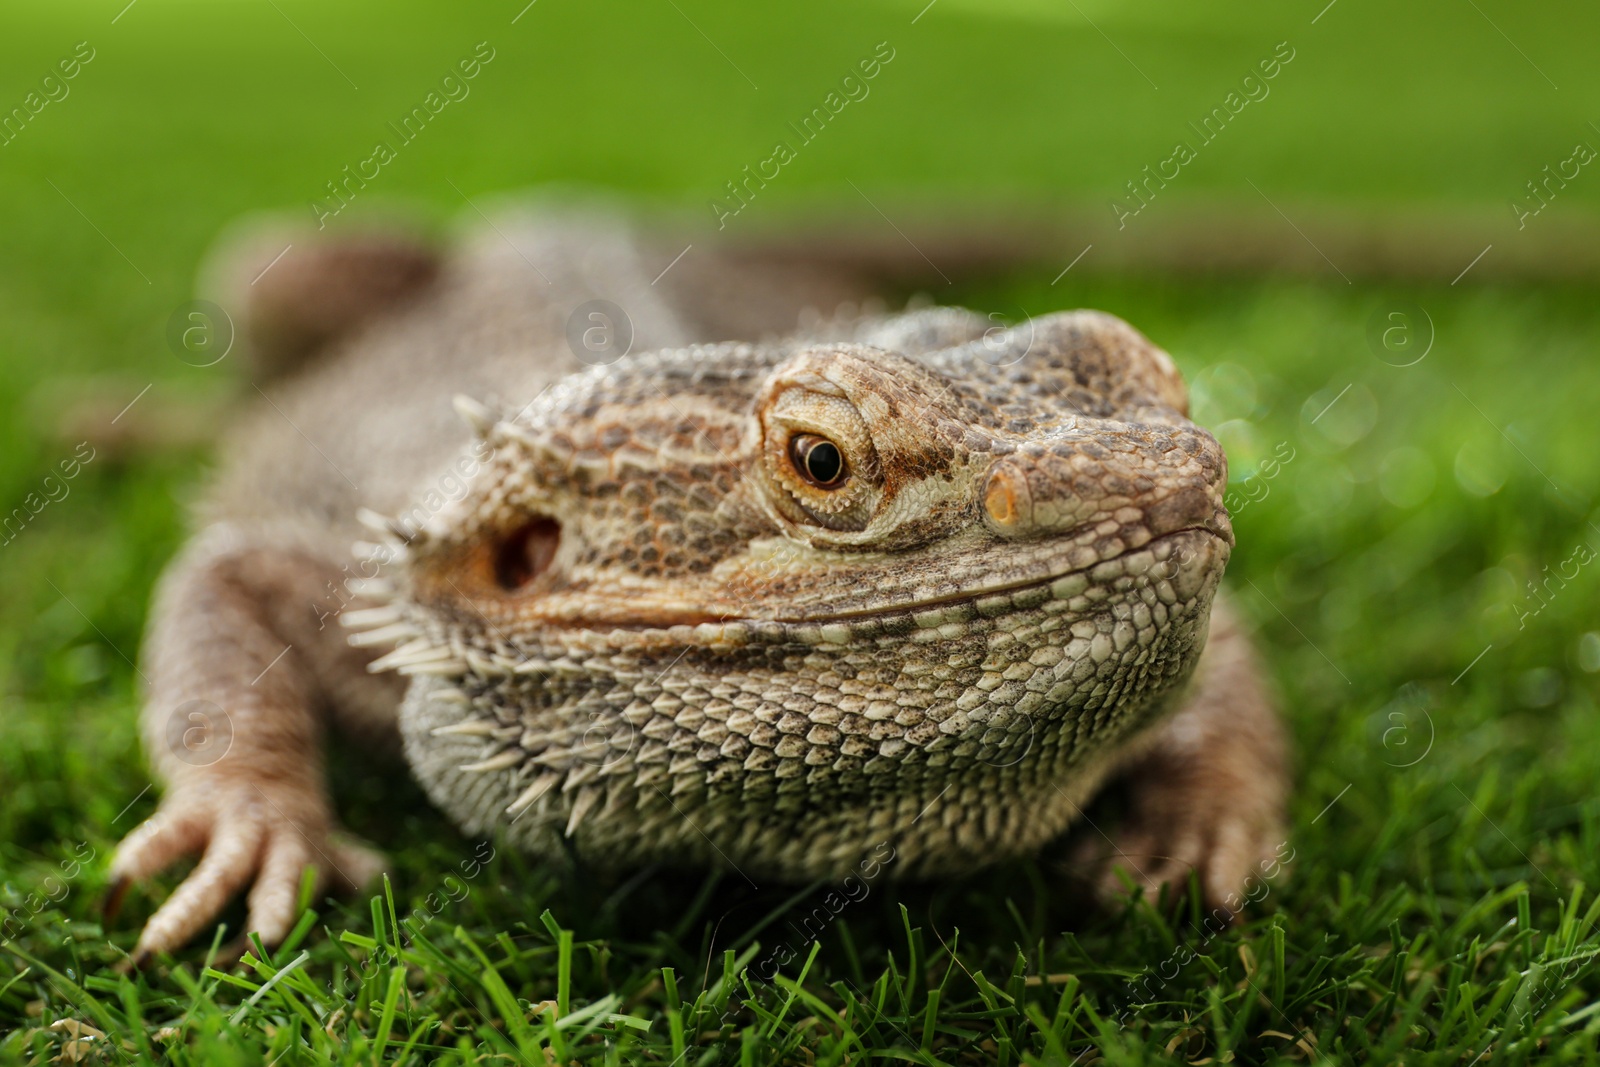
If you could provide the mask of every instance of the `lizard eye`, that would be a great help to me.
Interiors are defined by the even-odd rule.
[[[813,434],[798,434],[790,439],[788,448],[790,460],[797,472],[810,484],[820,489],[834,489],[840,487],[848,480],[849,470],[842,453],[836,444],[823,437]]]

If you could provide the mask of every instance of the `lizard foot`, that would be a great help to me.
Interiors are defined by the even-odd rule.
[[[1294,852],[1284,838],[1283,817],[1288,784],[1287,753],[1281,725],[1245,635],[1224,603],[1213,609],[1210,637],[1189,702],[1151,736],[1148,746],[1122,771],[1131,805],[1098,880],[1101,899],[1125,896],[1128,879],[1153,900],[1165,884],[1173,901],[1184,896],[1192,872],[1206,910],[1226,924],[1247,904],[1262,900]]]
[[[1185,895],[1193,871],[1206,910],[1222,910],[1228,922],[1247,904],[1262,899],[1292,853],[1284,838],[1278,815],[1281,786],[1277,781],[1258,782],[1215,772],[1215,768],[1178,768],[1159,762],[1136,773],[1131,782],[1133,801],[1125,822],[1116,833],[1109,857],[1101,838],[1101,874],[1098,880],[1099,896],[1107,901],[1126,897],[1129,882],[1153,901],[1165,885],[1174,901]]]
[[[325,801],[315,789],[239,785],[224,787],[208,782],[179,786],[164,799],[158,812],[128,835],[119,846],[111,868],[111,887],[104,909],[112,917],[130,885],[139,884],[186,856],[199,855],[199,863],[145,924],[131,959],[134,966],[143,967],[158,953],[173,951],[216,920],[223,907],[249,884],[247,928],[269,945],[281,942],[293,925],[303,870],[315,869],[317,890],[326,887],[354,893],[382,873],[385,860],[379,852],[337,834]]]

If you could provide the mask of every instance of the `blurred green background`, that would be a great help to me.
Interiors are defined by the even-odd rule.
[[[1600,6],[1471,0],[1206,3],[1022,0],[739,5],[718,0],[423,4],[113,0],[8,6],[0,16],[0,117],[20,107],[83,41],[94,56],[0,148],[0,505],[18,509],[75,449],[88,397],[112,414],[138,396],[144,425],[207,424],[243,386],[231,361],[197,369],[173,357],[164,333],[213,237],[245,212],[310,208],[482,41],[495,56],[331,225],[398,210],[443,223],[482,198],[550,183],[612,189],[710,238],[726,183],[764,158],[883,41],[894,59],[732,220],[731,233],[851,233],[890,245],[953,220],[1019,241],[1014,265],[932,286],[930,296],[1015,316],[1090,305],[1123,315],[1175,355],[1231,457],[1239,543],[1229,578],[1261,638],[1296,738],[1295,873],[1244,925],[1214,939],[1123,1029],[1127,982],[1193,932],[1151,910],[1085,916],[1034,867],[947,888],[887,892],[839,925],[778,1023],[773,992],[718,984],[718,886],[689,891],[654,928],[635,884],[600,898],[508,859],[439,925],[439,959],[411,961],[410,988],[381,1030],[387,979],[352,980],[340,934],[374,935],[366,905],[325,905],[306,974],[356,1005],[336,1022],[304,1023],[282,983],[253,1019],[228,1022],[247,992],[201,972],[200,954],[134,981],[112,975],[150,901],[107,931],[93,909],[113,844],[155,806],[136,740],[134,658],[152,581],[184,535],[184,506],[204,477],[205,445],[148,440],[105,450],[0,548],[0,905],[10,913],[0,963],[0,1053],[22,1060],[62,1055],[71,1019],[144,1049],[163,1026],[168,1057],[376,1056],[374,1031],[446,1050],[463,1040],[530,1056],[484,968],[532,1004],[554,994],[559,942],[534,917],[545,907],[578,938],[571,996],[635,1018],[589,1033],[586,1054],[674,1061],[673,1015],[699,1055],[836,1059],[870,1050],[926,1062],[1340,1059],[1517,1062],[1545,1051],[1592,1061],[1598,814],[1593,798],[1600,639],[1594,568],[1569,562],[1600,540],[1593,415],[1600,397],[1600,175],[1568,161],[1600,144]],[[414,792],[377,774],[343,783],[350,824],[396,856],[396,906],[407,911],[469,848]],[[1294,58],[1120,231],[1111,202],[1182,139],[1286,41]],[[98,853],[61,900],[33,904],[61,862],[85,843]],[[1527,185],[1566,165],[1541,211]],[[492,968],[442,932],[491,944]],[[662,991],[660,967],[676,967],[683,993]]]

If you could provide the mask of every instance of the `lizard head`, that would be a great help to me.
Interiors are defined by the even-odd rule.
[[[958,781],[968,788],[1041,789],[1073,764],[1088,764],[1158,716],[1194,667],[1232,537],[1222,498],[1227,469],[1217,441],[1186,419],[1186,390],[1170,359],[1120,320],[1094,313],[1055,314],[1001,332],[971,313],[941,310],[860,323],[835,340],[707,346],[655,353],[566,378],[508,418],[481,418],[480,467],[463,497],[420,524],[405,525],[404,594],[385,617],[414,639],[378,663],[419,675],[404,715],[411,759],[440,801],[476,827],[537,809],[529,825],[608,842],[625,831],[588,812],[730,791],[769,816],[791,779],[808,781],[807,807],[911,801]],[[814,827],[780,843],[794,856],[745,859],[777,869],[812,870],[838,834]]]

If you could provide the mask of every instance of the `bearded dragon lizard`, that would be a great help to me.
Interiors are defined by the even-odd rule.
[[[900,874],[934,877],[1040,850],[1062,836],[1110,777],[1130,783],[1131,808],[1110,851],[1132,881],[1151,890],[1195,872],[1208,904],[1228,899],[1277,842],[1286,784],[1284,741],[1245,636],[1216,592],[1234,540],[1222,499],[1227,467],[1217,440],[1188,420],[1186,388],[1169,357],[1123,321],[1094,311],[1051,314],[1005,329],[962,309],[799,316],[864,294],[841,275],[711,250],[657,273],[667,258],[611,215],[546,209],[509,214],[444,251],[385,236],[300,241],[252,285],[243,284],[284,242],[242,241],[220,270],[234,280],[260,397],[227,436],[192,539],[160,580],[145,644],[143,736],[166,796],[115,854],[112,897],[190,855],[199,863],[145,925],[134,959],[180,946],[248,888],[248,926],[270,945],[288,933],[304,868],[330,888],[365,885],[383,858],[340,830],[328,798],[322,736],[332,726],[403,752],[431,798],[471,832],[493,833],[559,863],[568,846],[599,865],[716,864],[759,877],[806,879],[848,869],[878,842],[893,842]]]

